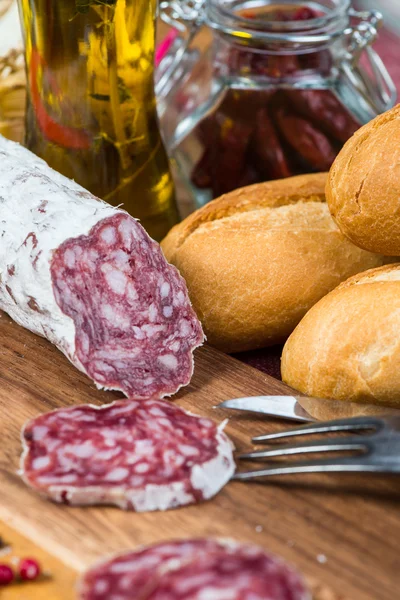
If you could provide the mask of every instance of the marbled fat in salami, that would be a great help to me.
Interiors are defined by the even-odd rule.
[[[154,400],[132,401],[119,401],[101,408],[89,405],[61,409],[36,417],[25,426],[22,436],[24,451],[21,461],[21,473],[27,484],[52,500],[73,505],[113,504],[125,509],[140,511],[163,510],[206,500],[213,496],[228,482],[235,470],[232,444],[221,428],[211,420],[193,415],[166,401]]]
[[[160,573],[181,565],[217,552],[224,548],[221,543],[212,539],[187,539],[189,540],[169,541],[152,546],[145,547],[135,551],[128,551],[99,562],[85,573],[80,582],[78,596],[80,600],[103,600],[121,595],[120,600],[135,600],[139,598],[145,600],[149,592],[154,589],[154,583],[159,580]]]
[[[228,541],[219,541],[207,539],[198,539],[162,543],[158,545],[123,554],[97,564],[85,574],[80,583],[79,590],[79,600],[312,600],[301,577],[294,570],[279,559],[268,554],[260,547]]]
[[[73,364],[94,380],[98,387],[121,390],[130,398],[160,398],[174,393],[189,382],[193,371],[192,351],[203,342],[203,332],[189,301],[185,283],[175,268],[167,263],[158,244],[151,240],[139,223],[125,212],[101,201],[75,183],[51,169],[46,163],[22,147],[0,136],[0,307],[21,325],[47,338],[66,354]]]

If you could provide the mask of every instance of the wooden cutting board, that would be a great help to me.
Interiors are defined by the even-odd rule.
[[[38,414],[58,407],[87,402],[99,404],[118,398],[119,394],[97,391],[92,383],[80,373],[49,343],[16,325],[4,314],[0,314],[0,519],[38,545],[68,568],[79,572],[108,553],[172,538],[207,535],[229,537],[259,544],[291,561],[322,588],[314,597],[329,600],[394,600],[399,597],[400,575],[400,555],[398,551],[400,524],[399,486],[395,480],[369,479],[363,485],[352,476],[299,476],[295,479],[282,479],[256,484],[232,482],[214,499],[204,504],[160,513],[134,514],[111,508],[69,508],[48,502],[26,487],[17,474],[20,451],[20,429],[26,420]],[[231,416],[226,430],[240,451],[249,446],[250,436],[289,427],[290,424],[236,414],[212,408],[220,401],[237,396],[286,392],[285,385],[213,349],[205,347],[196,352],[196,368],[192,384],[177,395],[176,402],[185,408],[220,421]],[[65,598],[75,598],[72,585]]]

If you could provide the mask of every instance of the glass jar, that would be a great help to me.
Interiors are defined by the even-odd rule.
[[[161,64],[157,76],[159,112],[167,145],[179,168],[180,177],[197,207],[233,189],[254,183],[304,173],[328,170],[343,144],[361,125],[395,104],[396,96],[395,87],[379,57],[371,47],[381,23],[379,12],[356,12],[350,8],[350,0],[275,1],[271,0],[183,0],[161,3],[163,19],[181,32]]]
[[[26,145],[58,171],[75,180],[101,198],[115,205],[120,205],[138,219],[155,239],[160,240],[178,220],[173,184],[167,156],[160,134],[156,111],[153,75],[156,0],[64,0],[48,2],[48,0],[19,0],[20,16],[24,35],[28,85],[28,100],[26,118]]]

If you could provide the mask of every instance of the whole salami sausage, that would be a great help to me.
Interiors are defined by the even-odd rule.
[[[155,600],[249,600],[312,600],[301,577],[291,568],[279,559],[268,554],[260,547],[223,540],[196,539],[168,542],[131,552],[125,553],[96,565],[85,574],[80,583],[79,590],[79,600]]]
[[[52,500],[72,505],[113,504],[121,508],[139,511],[163,510],[206,500],[213,496],[229,481],[235,470],[232,443],[219,427],[211,420],[193,415],[173,404],[162,400],[119,401],[101,408],[87,405],[57,410],[37,417],[25,426],[22,436],[24,451],[21,461],[21,473],[27,484]]]
[[[0,307],[21,325],[47,338],[66,354],[73,364],[93,379],[99,388],[122,390],[127,397],[142,398],[160,398],[174,393],[189,382],[193,371],[192,351],[204,341],[201,326],[190,304],[185,283],[175,268],[167,263],[158,244],[151,240],[139,223],[125,212],[100,201],[77,184],[54,171],[43,161],[22,147],[0,136]]]

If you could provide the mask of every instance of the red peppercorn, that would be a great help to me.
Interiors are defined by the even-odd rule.
[[[9,565],[1,564],[0,565],[0,586],[5,586],[10,584],[14,579],[14,573],[12,569]]]
[[[294,14],[292,18],[293,21],[310,20],[316,18],[317,14],[315,11],[307,7],[300,7]]]
[[[24,558],[26,559],[21,560],[19,564],[19,575],[22,580],[27,580],[31,581],[37,579],[40,574],[41,570],[39,563],[34,559],[28,558]]]

